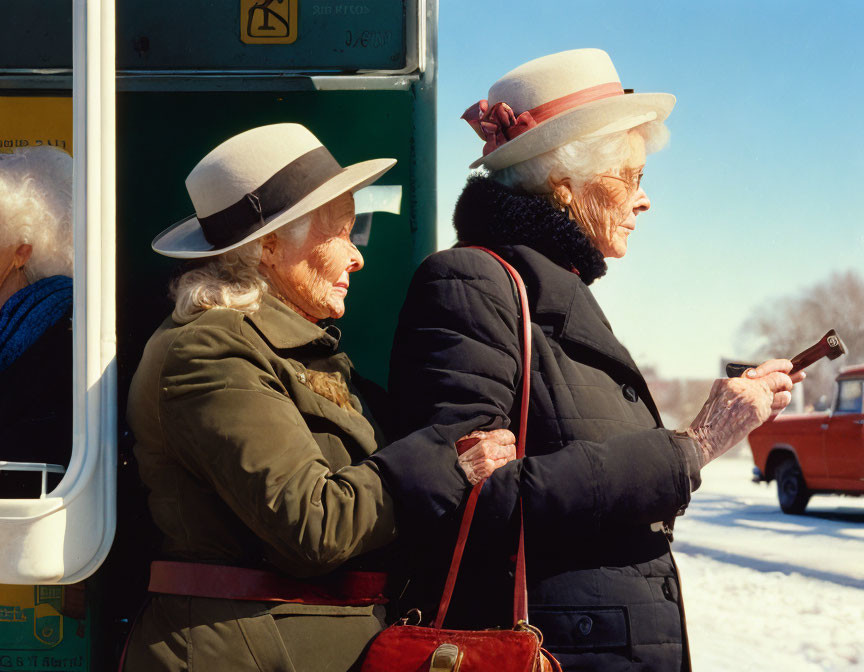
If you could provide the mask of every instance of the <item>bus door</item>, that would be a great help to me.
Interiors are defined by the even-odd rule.
[[[114,4],[100,0],[47,1],[38,3],[4,3],[0,25],[0,175],[4,185],[0,202],[0,223],[14,245],[25,239],[32,252],[22,269],[25,279],[0,309],[1,348],[18,343],[3,359],[0,440],[0,597],[0,670],[90,669],[90,618],[82,581],[93,574],[109,554],[115,531],[116,413],[114,186]],[[24,396],[35,382],[43,388],[42,401]],[[18,388],[27,402],[19,408],[9,388]],[[57,347],[42,347],[49,333],[58,337]],[[47,426],[66,428],[55,436],[44,431]],[[29,220],[29,229],[15,224],[21,216]]]
[[[38,3],[4,3],[0,30],[0,152],[22,143],[52,143],[75,155],[75,234],[73,388],[74,419],[69,464],[45,468],[45,488],[30,499],[0,499],[0,647],[0,651],[16,648],[12,658],[0,652],[0,669],[33,669],[32,655],[55,655],[37,665],[72,670],[107,669],[114,652],[105,636],[120,619],[127,625],[133,614],[111,612],[109,597],[146,586],[146,575],[119,549],[141,535],[145,521],[139,505],[115,505],[118,453],[122,494],[139,488],[130,449],[134,441],[123,421],[128,385],[148,337],[171,310],[167,288],[177,263],[152,253],[149,243],[158,232],[193,212],[183,181],[196,162],[220,142],[246,129],[271,123],[296,122],[307,126],[344,166],[371,158],[394,157],[399,163],[374,187],[358,192],[356,233],[367,265],[353,280],[347,314],[339,323],[345,346],[359,372],[381,384],[386,383],[390,344],[412,270],[435,248],[435,121],[437,0],[228,0],[190,0],[169,4],[126,0],[42,0]],[[109,560],[88,583],[88,620],[63,620],[63,594],[54,586],[78,584],[102,566],[114,539],[116,513],[116,541]],[[74,630],[85,643],[68,655],[59,648]]]

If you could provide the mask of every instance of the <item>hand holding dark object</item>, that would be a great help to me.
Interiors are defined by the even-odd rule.
[[[791,390],[794,384],[803,380],[806,374],[800,371],[790,375],[794,365],[789,359],[769,360],[748,372],[745,376],[726,379],[719,379],[714,382],[708,399],[700,412],[687,430],[687,434],[696,441],[702,452],[702,466],[725,453],[775,413],[786,407],[791,402]]]
[[[824,357],[833,360],[846,353],[845,345],[837,334],[832,328],[819,342],[790,359],[793,365],[790,375],[800,371]],[[743,375],[746,370],[756,366],[748,364],[730,363],[726,367],[727,377],[737,377]]]
[[[506,429],[498,429],[486,432],[482,431],[475,431],[457,441],[458,465],[464,472],[472,486],[487,478],[497,469],[515,459],[516,455],[515,443],[516,439],[512,432]]]

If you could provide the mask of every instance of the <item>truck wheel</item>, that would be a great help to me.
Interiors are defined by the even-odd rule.
[[[807,488],[796,459],[790,457],[783,460],[776,468],[776,478],[779,503],[782,511],[787,514],[799,514],[803,513],[812,494]]]

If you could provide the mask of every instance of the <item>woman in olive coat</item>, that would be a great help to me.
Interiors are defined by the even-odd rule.
[[[383,486],[374,454],[383,441],[357,392],[351,361],[339,349],[339,329],[317,325],[321,319],[342,317],[351,273],[363,267],[363,257],[349,239],[354,218],[353,191],[375,180],[396,162],[384,158],[342,168],[308,130],[296,124],[280,124],[247,131],[220,144],[195,167],[186,182],[197,214],[166,230],[154,242],[154,250],[169,256],[204,259],[181,276],[174,285],[175,310],[149,340],[131,386],[127,418],[137,440],[135,451],[153,518],[164,535],[163,560],[153,563],[150,587],[153,596],[132,632],[125,663],[125,670],[338,671],[351,669],[372,637],[382,629],[384,578],[372,552],[395,539],[394,500]],[[453,440],[430,426],[380,451],[423,478],[423,496],[432,515],[447,515],[469,487],[515,456],[513,435],[506,431],[472,434],[479,442],[457,458]]]
[[[505,75],[465,117],[486,142],[480,164],[488,171],[471,177],[455,208],[454,222],[461,246],[430,256],[416,272],[401,315],[392,353],[390,391],[399,403],[405,432],[430,425],[465,428],[466,421],[484,417],[484,428],[500,427],[500,417],[517,417],[521,377],[519,310],[508,276],[492,257],[467,245],[488,246],[512,264],[525,280],[531,313],[532,354],[526,456],[495,473],[483,488],[461,576],[445,626],[475,628],[512,625],[514,515],[520,495],[524,506],[530,622],[544,631],[545,645],[568,670],[689,670],[680,584],[670,549],[672,522],[686,507],[704,464],[722,454],[790,400],[790,361],[773,359],[739,379],[717,381],[702,412],[684,433],[665,429],[640,370],[614,334],[588,287],[606,272],[605,257],[624,257],[638,217],[651,207],[641,182],[647,149],[656,149],[667,136],[662,122],[675,102],[670,94],[624,94],[609,56],[597,49],[583,49],[538,58]],[[448,558],[445,528],[435,540],[427,527],[424,539],[416,541],[420,582],[404,601],[433,616]],[[395,461],[382,456],[382,470],[405,515],[418,482]],[[423,501],[416,498],[414,515],[422,515]],[[686,327],[677,329],[670,337],[686,337]]]

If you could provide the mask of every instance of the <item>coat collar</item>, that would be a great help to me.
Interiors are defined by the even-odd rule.
[[[323,328],[307,320],[292,310],[270,294],[265,294],[258,311],[245,317],[275,349],[291,349],[306,346],[311,344],[333,352],[338,349],[341,333],[337,327],[330,325]]]
[[[493,247],[522,245],[534,249],[567,271],[577,270],[586,285],[605,274],[607,267],[602,255],[573,221],[552,206],[545,196],[532,195],[505,186],[487,177],[475,176],[470,178],[457,203],[454,213],[454,225],[461,243]]]

